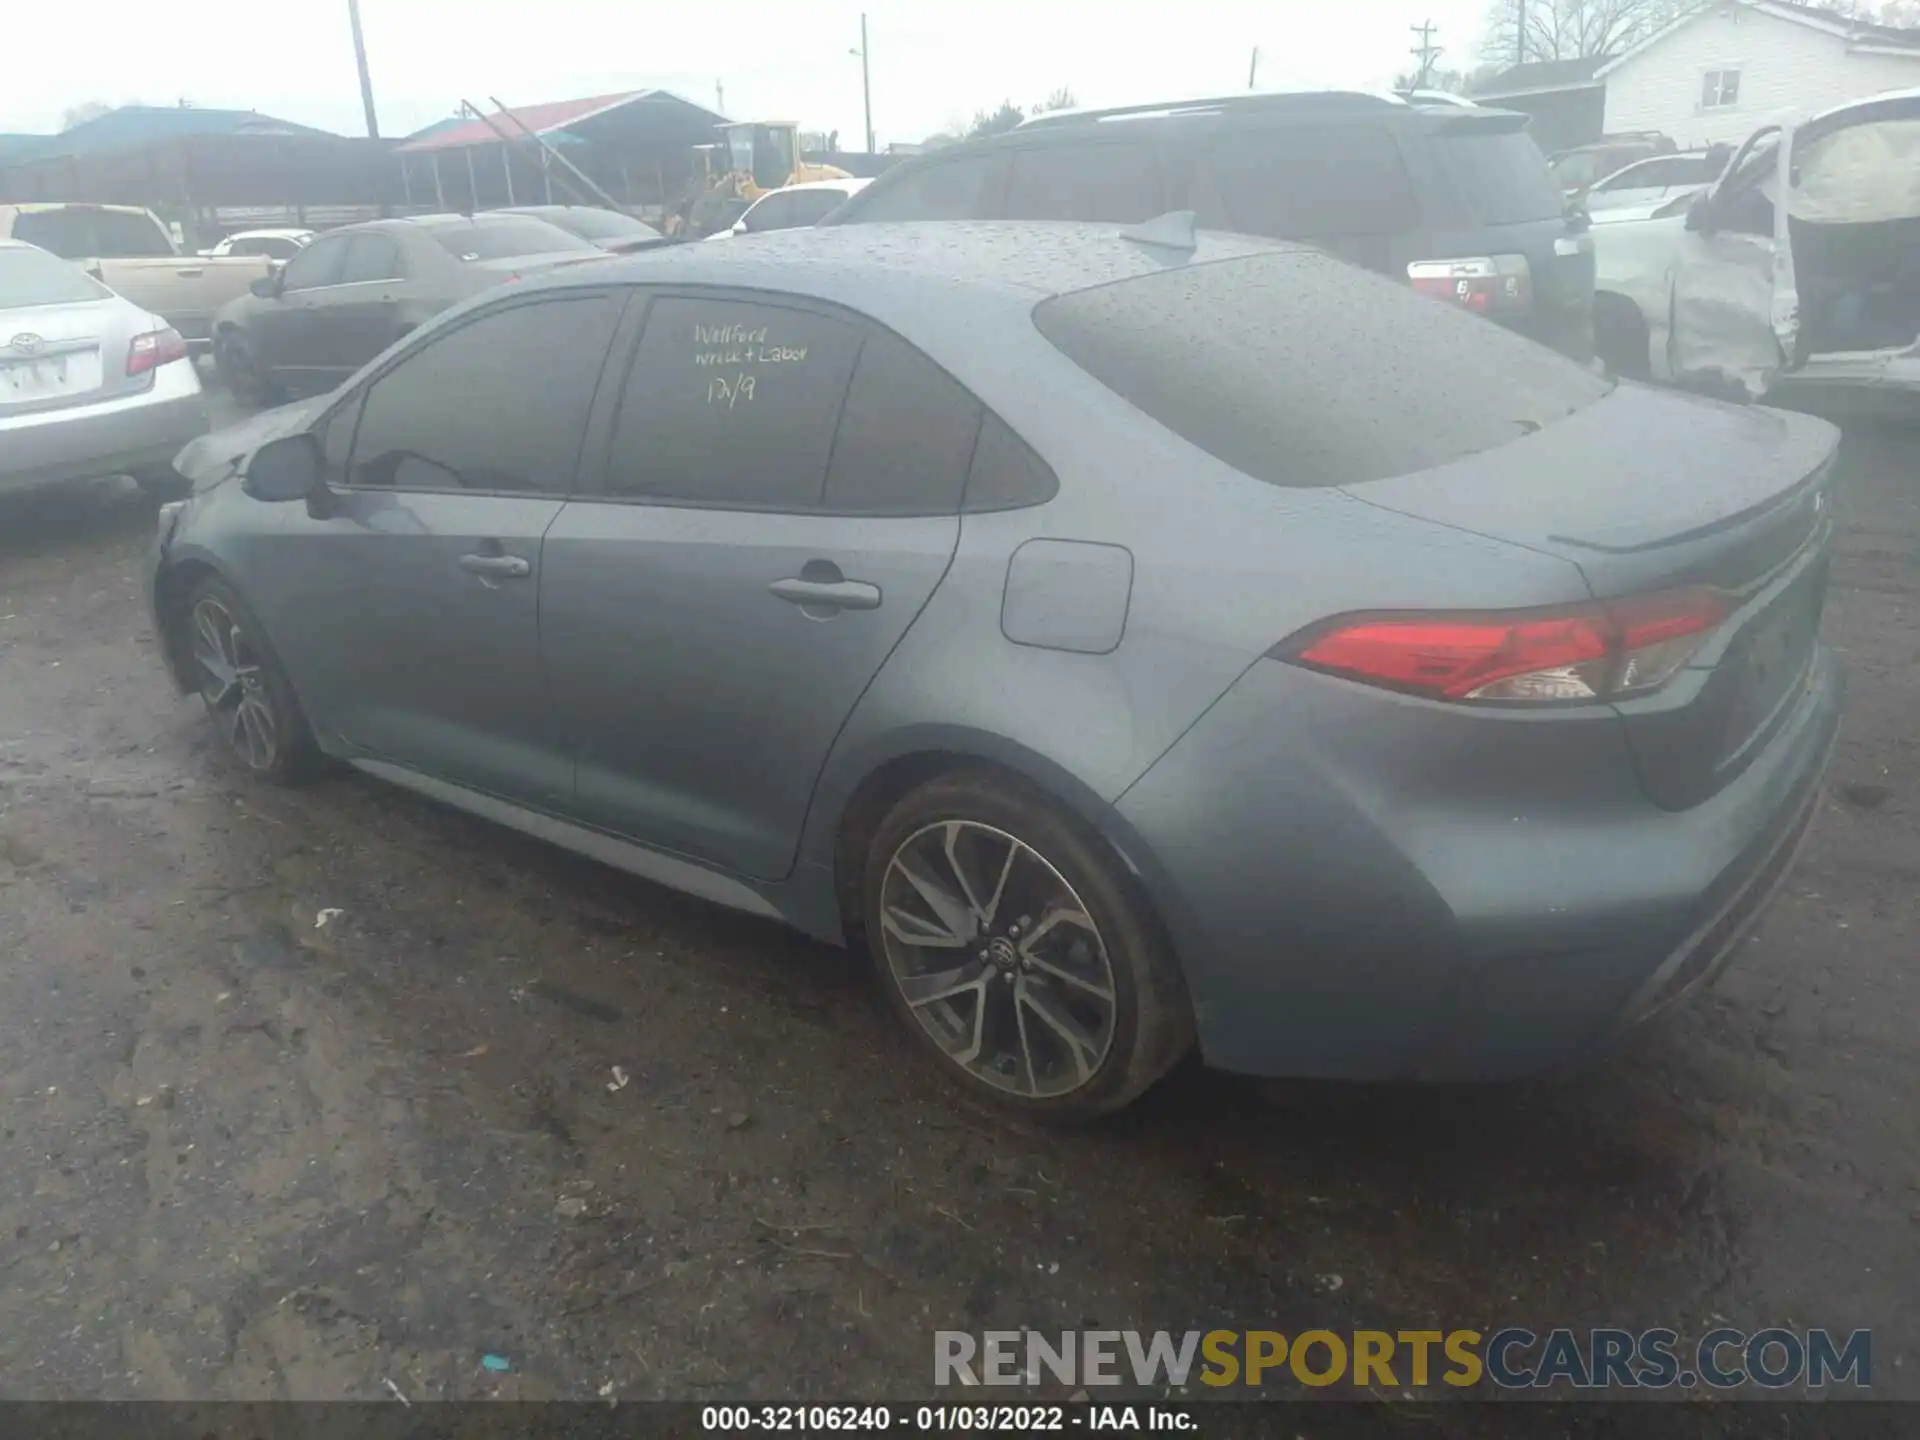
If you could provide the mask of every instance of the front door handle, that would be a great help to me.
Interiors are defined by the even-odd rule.
[[[808,609],[835,610],[875,610],[883,602],[880,587],[864,582],[844,579],[816,580],[794,577],[773,581],[769,587],[769,592],[781,599]]]
[[[522,557],[502,554],[474,553],[461,556],[458,562],[460,568],[489,582],[501,579],[520,579],[529,577],[532,570],[531,563]]]

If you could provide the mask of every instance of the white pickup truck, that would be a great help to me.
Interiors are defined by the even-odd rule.
[[[166,319],[196,353],[210,349],[213,313],[271,272],[272,262],[265,256],[200,257],[181,254],[168,230],[152,212],[136,207],[71,203],[0,205],[0,239],[18,239],[76,263],[102,283],[141,308]]]

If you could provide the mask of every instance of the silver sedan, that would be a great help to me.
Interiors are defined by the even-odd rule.
[[[164,321],[122,298],[73,265],[29,244],[0,239],[0,491],[124,473],[157,494],[185,487],[171,465],[175,454],[208,429],[204,395],[183,338]]]

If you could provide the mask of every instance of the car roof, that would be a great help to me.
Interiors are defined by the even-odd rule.
[[[450,229],[466,226],[485,226],[528,218],[540,218],[520,211],[491,211],[472,214],[442,213],[415,216],[391,217],[336,227],[323,232],[317,239],[361,233],[400,234],[423,230]]]
[[[543,218],[547,215],[583,211],[621,215],[626,213],[604,205],[555,202],[551,204],[519,205],[507,206],[496,210],[478,213],[485,215],[509,215],[538,218]]]
[[[11,213],[34,213],[72,209],[80,209],[132,214],[152,214],[145,207],[84,201],[67,202],[22,202],[0,205],[0,211]]]
[[[317,233],[311,229],[292,227],[273,228],[269,227],[243,230],[234,232],[227,237],[230,240],[246,238],[294,238]]]
[[[1124,238],[1123,227],[1067,222],[931,221],[771,231],[755,237],[753,245],[681,245],[582,262],[522,283],[521,291],[608,283],[678,284],[760,290],[840,304],[908,333],[921,329],[924,318],[944,315],[963,325],[980,305],[996,303],[1024,314],[1042,299],[1163,270],[1174,264],[1197,264],[1261,253],[1305,250],[1306,246],[1209,231],[1195,231],[1193,251],[1174,250]]]
[[[871,183],[871,177],[846,177],[842,178],[793,183],[770,191],[758,198],[764,199],[768,195],[805,191],[829,190],[849,194],[854,193]]]
[[[1159,130],[1198,132],[1245,125],[1270,126],[1295,122],[1317,126],[1454,126],[1481,124],[1493,128],[1516,128],[1528,123],[1525,114],[1488,105],[1448,106],[1410,102],[1396,95],[1356,91],[1312,91],[1159,102],[1110,109],[1049,112],[996,135],[969,139],[918,155],[875,178],[890,184],[897,175],[915,173],[951,159],[1038,146],[1073,145]]]

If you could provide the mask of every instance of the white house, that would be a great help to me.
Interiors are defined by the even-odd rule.
[[[1714,0],[1597,67],[1592,80],[1604,85],[1604,130],[1609,133],[1661,131],[1684,147],[1741,141],[1761,125],[1893,89],[1920,86],[1920,31],[1860,22],[1789,0]]]

